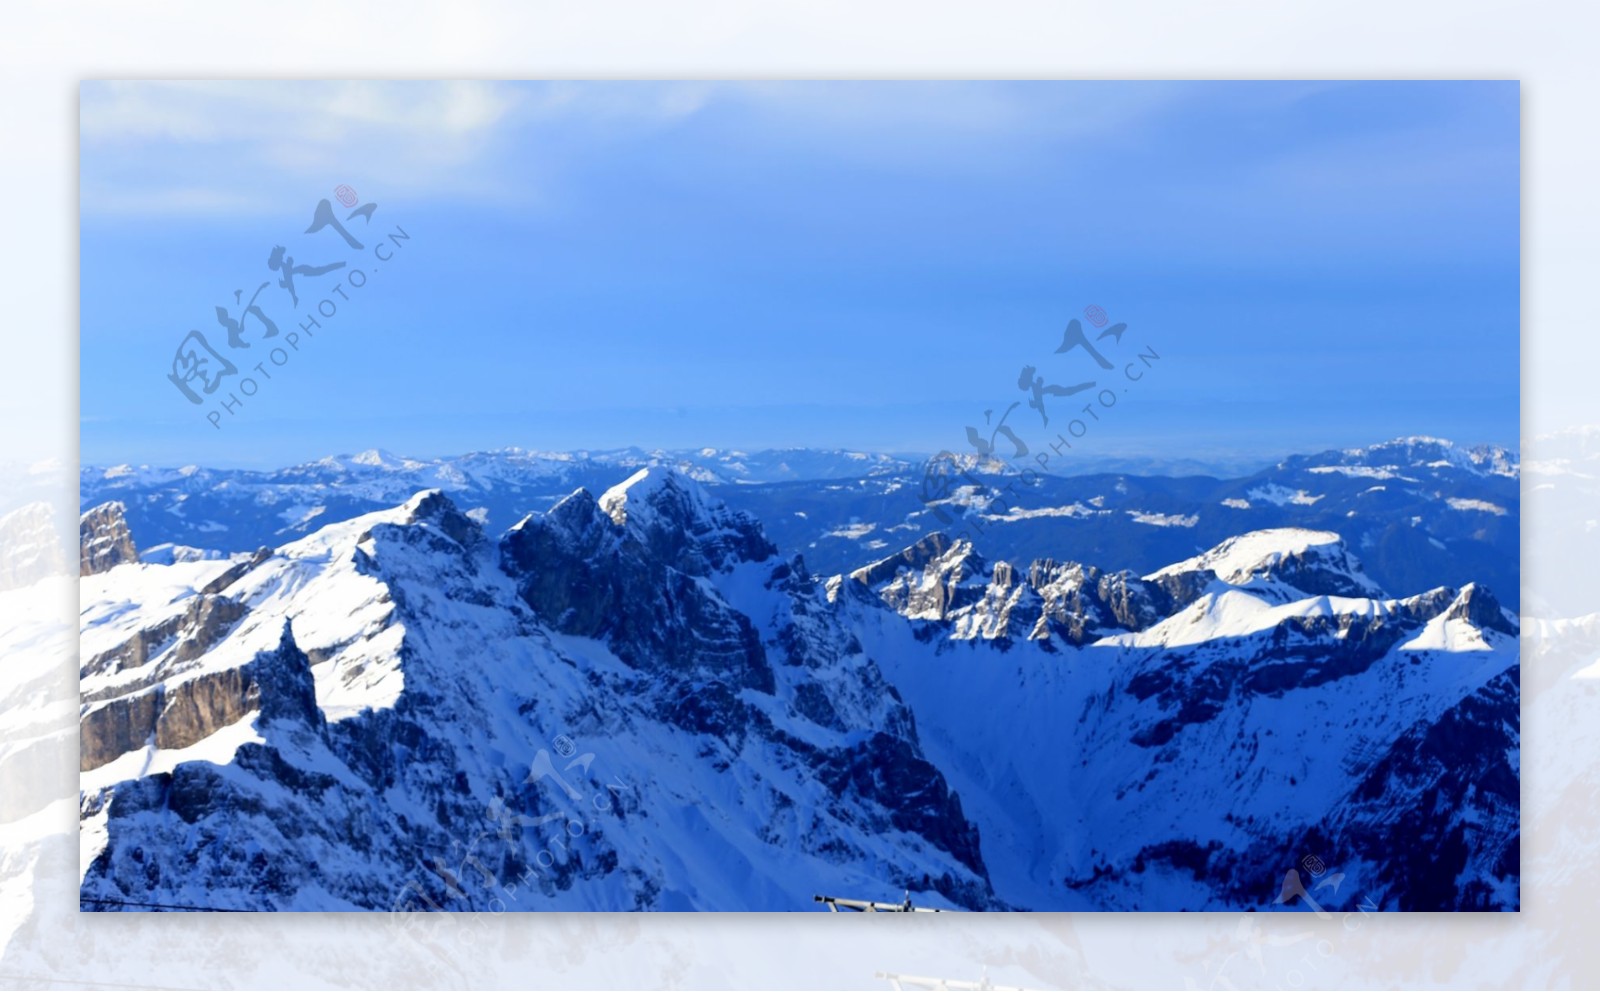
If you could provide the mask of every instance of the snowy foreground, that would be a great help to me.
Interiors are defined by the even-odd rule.
[[[645,468],[598,498],[583,489],[495,536],[436,489],[260,552],[221,557],[179,548],[142,562],[116,503],[85,513],[81,617],[81,887],[84,909],[421,910],[811,910],[816,893],[961,909],[1273,909],[1286,871],[1308,864],[1338,865],[1339,885],[1386,910],[1518,909],[1518,621],[1483,587],[1382,590],[1333,531],[1283,527],[1246,533],[1142,577],[1070,561],[993,562],[939,533],[851,573],[824,578],[778,553],[753,517],[729,508],[683,473]]]

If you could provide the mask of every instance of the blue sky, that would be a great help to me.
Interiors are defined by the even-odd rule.
[[[1410,433],[1515,445],[1519,402],[1519,90],[1516,83],[251,83],[84,83],[81,95],[81,455],[84,462],[274,466],[374,447],[420,456],[496,448],[837,446],[892,451],[965,450],[965,429],[1028,399],[1017,383],[1023,365],[1056,386],[1096,381],[1095,390],[1045,400],[1051,425],[1024,404],[1007,421],[1036,449],[1061,432],[1101,388],[1123,390],[1073,449],[1090,454],[1224,459],[1362,444]],[[257,326],[245,321],[246,350],[231,349],[213,311],[268,282],[258,301],[285,335],[325,298],[340,309],[276,367]],[[195,406],[169,380],[176,348],[193,329],[241,370]],[[1121,339],[1099,342],[1115,368],[1106,372],[1080,351],[1056,354],[1065,326],[1092,303],[1128,326]],[[328,230],[306,235],[314,206],[345,183],[374,211],[347,224],[360,252]],[[299,316],[266,260],[280,244],[301,264],[347,263],[327,276],[298,276]],[[1136,384],[1122,378],[1126,361],[1151,348],[1161,357]],[[378,265],[371,252],[397,229],[409,235]],[[369,278],[359,290],[344,281],[355,267]],[[216,405],[231,392],[243,401],[229,413]]]

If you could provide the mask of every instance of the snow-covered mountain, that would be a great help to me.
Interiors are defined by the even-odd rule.
[[[979,562],[967,542],[931,541],[829,583],[830,594],[916,716],[926,751],[956,787],[983,840],[983,854],[997,892],[1030,907],[1217,909],[1259,902],[1261,877],[1312,856],[1339,866],[1349,884],[1385,908],[1411,910],[1510,909],[1519,905],[1518,622],[1483,587],[1440,588],[1396,599],[1378,589],[1336,534],[1287,529],[1245,534],[1201,555],[1142,576],[1045,561],[1024,568]]]
[[[83,895],[88,909],[140,904],[257,909],[483,908],[497,899],[512,909],[803,909],[815,891],[906,891],[934,905],[997,908],[973,830],[940,773],[922,756],[911,715],[834,616],[800,563],[780,561],[754,522],[711,501],[687,477],[650,468],[596,499],[582,490],[495,540],[438,490],[422,492],[396,508],[343,521],[265,554],[170,564],[124,563],[83,579],[82,747]],[[97,510],[102,528],[115,528],[116,509]]]
[[[437,487],[262,550],[219,558],[164,552],[161,561],[95,558],[81,581],[81,809],[84,908],[417,909],[806,909],[819,891],[969,909],[1193,909],[1259,906],[1262,872],[1310,854],[1334,855],[1385,908],[1514,908],[1517,904],[1516,620],[1480,585],[1384,593],[1338,534],[1294,528],[1250,533],[1144,574],[1052,560],[987,562],[968,541],[930,533],[891,557],[822,581],[799,555],[782,554],[757,520],[722,498],[748,487],[707,488],[675,469],[645,465],[596,497],[581,487],[497,534]],[[131,512],[104,505],[85,515],[85,547],[117,546],[122,527],[148,547]]]

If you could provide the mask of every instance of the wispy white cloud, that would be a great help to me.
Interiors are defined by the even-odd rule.
[[[538,201],[564,165],[561,156],[575,127],[587,142],[633,137],[684,123],[710,109],[738,116],[737,140],[804,146],[808,153],[849,160],[902,161],[930,167],[929,155],[953,168],[979,143],[991,154],[999,144],[1118,133],[1183,98],[1182,85],[819,82],[726,82],[108,81],[82,85],[80,131],[84,158],[82,204],[85,215],[244,214],[282,210],[285,201],[303,197],[306,184],[349,182],[416,197],[492,198],[501,203]]]
[[[450,189],[461,195],[494,184],[484,156],[519,105],[520,93],[513,87],[496,83],[304,82],[85,82],[81,93],[80,131],[84,157],[83,209],[85,213],[245,213],[282,208],[285,188],[302,189],[305,182],[364,181],[388,190]]]

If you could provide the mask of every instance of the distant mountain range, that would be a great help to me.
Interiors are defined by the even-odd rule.
[[[200,468],[84,467],[80,481],[82,508],[113,500],[123,502],[129,524],[150,561],[196,549],[230,553],[277,546],[332,523],[399,504],[421,489],[438,488],[492,532],[503,529],[528,512],[544,511],[578,487],[601,492],[643,467],[668,468],[708,487],[735,508],[755,515],[784,553],[802,552],[817,572],[845,572],[932,531],[968,531],[982,554],[1019,561],[1047,555],[1145,572],[1246,531],[1288,526],[1336,531],[1355,548],[1376,580],[1393,589],[1488,583],[1515,609],[1519,600],[1520,467],[1515,453],[1493,446],[1465,448],[1434,438],[1408,438],[1364,448],[1295,457],[1239,478],[1094,473],[1068,477],[1020,474],[1026,463],[966,460],[973,477],[947,494],[933,494],[925,484],[925,463],[905,457],[844,451],[723,451],[543,453],[514,449],[419,461],[372,450],[268,472]]]
[[[371,454],[267,473],[85,469],[80,548],[83,908],[801,910],[820,892],[973,910],[1270,908],[1286,870],[1314,858],[1382,909],[1516,909],[1520,904],[1518,621],[1501,584],[1515,597],[1518,464],[1510,452],[1410,439],[1295,459],[1243,479],[1100,476],[1046,480],[1000,501],[1011,474],[984,472],[924,503],[922,464],[847,453],[649,456],[640,464],[509,451],[424,463]]]

